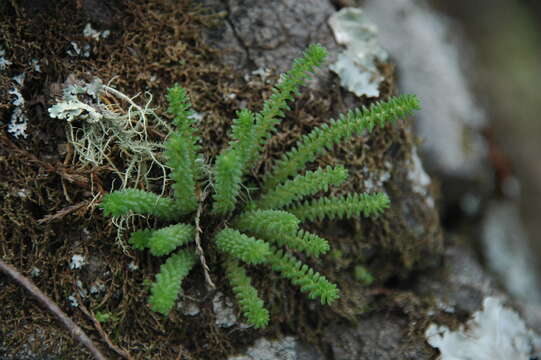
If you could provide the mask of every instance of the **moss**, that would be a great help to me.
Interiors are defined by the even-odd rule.
[[[361,284],[369,286],[370,285],[374,282],[374,278],[370,272],[362,265],[356,265],[354,268],[354,275],[355,279],[361,283]]]

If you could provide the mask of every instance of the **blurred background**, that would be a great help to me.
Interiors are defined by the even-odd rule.
[[[469,70],[476,97],[481,103],[487,116],[485,135],[494,148],[488,159],[496,164],[497,185],[503,188],[503,195],[519,195],[520,213],[537,256],[541,255],[541,173],[541,123],[538,118],[541,113],[540,83],[541,79],[541,2],[533,0],[506,0],[450,1],[434,0],[433,5],[444,14],[450,17],[461,30],[470,47],[468,55],[471,62]],[[505,194],[505,185],[516,186],[517,194]],[[516,177],[517,184],[507,184],[509,177]]]
[[[489,207],[484,220],[485,238],[495,229],[490,229],[491,224],[502,227],[494,236],[507,235],[507,251],[501,254],[509,259],[501,258],[502,266],[498,271],[498,264],[492,264],[493,271],[502,272],[503,279],[512,271],[511,267],[527,269],[529,264],[539,272],[541,252],[541,123],[538,119],[541,112],[540,84],[541,80],[541,2],[533,0],[506,0],[450,1],[433,0],[434,7],[452,19],[461,30],[466,40],[470,43],[472,64],[470,68],[475,94],[481,102],[488,120],[484,132],[490,147],[489,157],[494,173],[497,197]],[[539,289],[541,285],[538,276],[532,278],[534,284],[519,279],[507,279],[507,288],[534,303],[540,304]],[[516,248],[524,244],[526,257],[510,259]],[[489,247],[491,239],[489,235],[484,244]],[[485,255],[491,251],[486,248]]]
[[[512,296],[538,313],[541,308],[541,185],[541,126],[541,101],[539,87],[541,80],[541,2],[534,0],[480,0],[476,1],[414,0],[396,0],[390,1],[366,0],[358,3],[375,26],[381,43],[396,63],[401,91],[418,94],[424,107],[416,121],[416,130],[421,140],[419,147],[425,166],[442,194],[440,204],[443,222],[448,238],[473,244],[483,264]]]

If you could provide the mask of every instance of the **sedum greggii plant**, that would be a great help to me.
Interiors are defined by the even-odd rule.
[[[242,195],[243,183],[260,156],[263,147],[288,108],[288,102],[314,70],[325,58],[326,50],[318,45],[311,45],[300,59],[295,60],[291,70],[283,75],[260,112],[254,113],[247,109],[240,110],[233,122],[230,142],[215,160],[212,168],[205,167],[195,121],[192,116],[191,104],[184,89],[177,85],[168,90],[169,111],[173,116],[174,131],[170,134],[166,144],[166,153],[174,195],[167,197],[136,189],[126,189],[106,195],[102,204],[105,214],[117,217],[132,213],[155,216],[173,224],[163,228],[134,231],[129,241],[138,250],[148,249],[152,255],[167,257],[151,288],[150,305],[153,310],[165,314],[170,312],[181,290],[181,283],[201,256],[203,246],[214,246],[221,255],[222,265],[242,312],[249,323],[258,328],[267,326],[269,315],[246,270],[253,266],[266,266],[288,279],[311,299],[319,299],[322,304],[329,304],[340,297],[337,286],[294,256],[294,251],[318,258],[330,249],[327,240],[300,227],[302,222],[376,215],[382,213],[389,205],[389,199],[385,193],[363,194],[352,193],[344,196],[309,198],[314,195],[340,185],[346,181],[349,172],[342,166],[320,168],[314,171],[305,171],[306,165],[332,149],[334,145],[408,115],[420,106],[414,96],[405,95],[365,108],[355,109],[313,130],[299,139],[296,146],[276,161],[272,170],[256,182],[260,184],[255,200]],[[201,247],[200,216],[214,218],[218,228],[204,229],[209,241]],[[211,199],[203,206],[206,196],[205,184],[210,184]]]

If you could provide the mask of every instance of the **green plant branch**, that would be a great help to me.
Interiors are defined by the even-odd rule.
[[[171,171],[169,176],[173,182],[174,197],[170,198],[135,189],[117,191],[105,196],[102,205],[105,214],[115,217],[137,214],[151,215],[174,224],[158,229],[139,230],[132,233],[129,243],[139,250],[148,249],[153,256],[167,256],[152,286],[149,301],[152,309],[163,314],[169,313],[181,291],[181,284],[198,258],[203,268],[206,282],[212,290],[216,287],[210,276],[215,264],[206,264],[200,222],[203,217],[208,217],[211,228],[204,230],[208,237],[213,236],[205,246],[213,247],[222,254],[222,266],[241,309],[250,324],[257,328],[267,326],[270,316],[246,272],[245,266],[266,266],[286,277],[311,299],[319,298],[322,304],[331,304],[340,297],[337,286],[292,255],[289,251],[297,251],[316,258],[329,251],[330,245],[326,239],[300,228],[301,222],[340,219],[381,214],[389,205],[389,198],[384,193],[368,194],[352,193],[337,197],[313,197],[345,183],[349,173],[343,166],[320,168],[310,172],[305,170],[306,165],[339,143],[405,116],[419,107],[415,96],[404,96],[378,103],[371,107],[354,110],[329,123],[316,128],[299,140],[296,146],[276,162],[270,174],[263,175],[263,187],[246,193],[260,194],[258,198],[247,200],[241,190],[245,186],[242,179],[252,171],[265,143],[288,108],[288,103],[315,67],[323,61],[327,51],[313,44],[281,79],[259,113],[255,114],[246,109],[239,111],[232,127],[231,141],[215,160],[213,169],[204,166],[196,125],[186,90],[176,85],[168,91],[169,111],[173,116],[173,130],[167,139],[165,155]],[[208,203],[207,195],[212,190],[212,204]],[[195,250],[188,244],[195,241]]]

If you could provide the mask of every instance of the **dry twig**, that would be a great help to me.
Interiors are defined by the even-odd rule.
[[[52,221],[61,219],[66,216],[73,213],[80,215],[84,214],[87,210],[91,203],[91,200],[85,200],[76,204],[68,206],[58,211],[54,214],[50,214],[45,216],[41,219],[37,220],[38,224],[48,223]]]
[[[68,330],[72,336],[85,346],[93,355],[98,360],[106,360],[106,358],[100,351],[92,341],[77,324],[70,319],[56,304],[56,303],[45,294],[30,280],[24,276],[12,266],[6,263],[0,259],[0,270],[17,282],[20,285],[26,289],[35,297],[51,312],[57,317]]]
[[[89,311],[83,303],[79,295],[76,292],[77,301],[78,299],[79,308],[93,323],[96,329],[99,333],[103,339],[112,350],[125,359],[129,360],[133,360],[133,357],[124,349],[120,347],[113,344],[106,332],[102,328],[100,323],[91,311]]]
[[[200,239],[202,231],[200,224],[200,218],[202,211],[204,201],[208,193],[204,192],[200,200],[195,219],[195,226],[196,230],[195,235],[196,250],[199,256],[201,264],[203,268],[205,277],[207,283],[212,289],[216,289],[216,287],[212,280],[210,276],[210,270],[206,262],[203,249],[201,245],[201,241]]]

